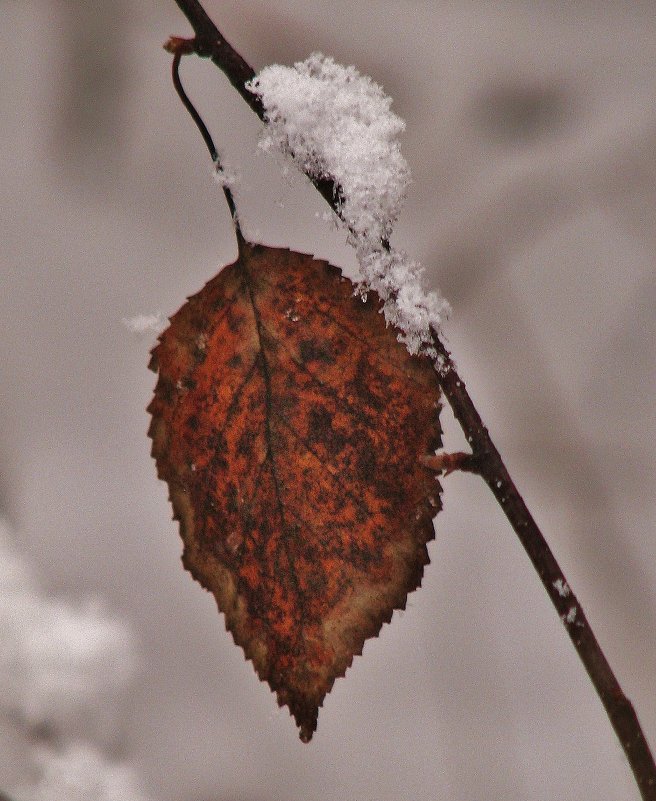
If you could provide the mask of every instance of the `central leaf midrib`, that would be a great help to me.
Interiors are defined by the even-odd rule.
[[[275,457],[275,452],[271,427],[272,411],[272,400],[271,377],[269,365],[265,348],[263,332],[264,328],[256,301],[254,288],[251,277],[242,257],[239,262],[253,312],[258,340],[264,386],[265,422],[265,438],[270,459],[274,490],[284,536],[280,540],[286,554],[289,567],[289,574],[300,602],[300,610],[301,618],[304,618],[304,595],[294,568],[294,563],[288,545],[288,539],[287,535],[292,533],[291,528],[287,524]]]

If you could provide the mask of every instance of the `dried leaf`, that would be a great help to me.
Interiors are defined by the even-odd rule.
[[[308,742],[316,728],[318,710],[337,677],[343,675],[367,638],[376,636],[395,609],[405,608],[407,594],[419,586],[428,558],[426,544],[434,536],[432,519],[441,506],[436,475],[420,459],[441,445],[438,378],[428,357],[410,356],[379,313],[379,300],[372,292],[364,303],[336,267],[299,253],[242,243],[239,259],[224,269],[174,315],[153,352],[151,367],[158,372],[150,431],[159,476],[168,482],[175,518],[180,521],[184,565],[215,597],[234,639],[297,721],[302,741]]]

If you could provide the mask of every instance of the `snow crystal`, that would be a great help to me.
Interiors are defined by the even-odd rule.
[[[427,293],[421,287],[421,268],[403,253],[391,249],[387,243],[400,213],[410,179],[410,170],[400,151],[398,137],[405,127],[404,121],[390,110],[391,100],[378,85],[352,67],[336,64],[332,58],[316,53],[291,67],[273,65],[265,68],[247,86],[262,99],[267,123],[260,144],[266,150],[278,149],[289,156],[304,173],[315,179],[330,179],[339,186],[338,204],[341,220],[349,231],[348,241],[356,250],[361,272],[359,290],[363,296],[370,290],[376,291],[383,301],[383,311],[387,321],[402,330],[399,336],[411,353],[423,351],[434,355],[430,327],[438,327],[449,306],[433,292]]]
[[[39,776],[35,784],[20,788],[11,794],[16,801],[100,801],[149,801],[137,780],[134,772],[128,765],[111,762],[93,747],[77,743],[60,752],[42,750],[38,759]]]
[[[566,582],[559,578],[553,582],[553,585],[561,597],[567,597],[570,595],[571,591],[567,582]]]
[[[139,334],[153,333],[158,334],[162,332],[166,326],[166,317],[160,312],[147,315],[142,313],[131,318],[123,318],[122,322],[132,333]]]
[[[225,187],[229,189],[234,189],[235,184],[238,183],[238,173],[225,165],[222,161],[217,161],[214,162],[212,170],[214,179],[221,187]]]
[[[387,251],[379,246],[372,249],[371,243],[359,241],[355,244],[362,275],[359,291],[364,295],[371,288],[383,299],[383,309],[387,322],[394,325],[403,332],[401,339],[411,353],[417,353],[423,350],[432,351],[430,344],[432,340],[430,329],[431,325],[437,327],[442,317],[448,311],[448,304],[434,292],[427,292],[422,288],[420,279],[423,271],[416,262],[409,260],[405,254],[391,249]]]

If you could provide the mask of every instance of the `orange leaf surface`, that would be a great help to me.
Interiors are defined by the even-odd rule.
[[[419,586],[428,560],[426,544],[434,535],[432,519],[441,506],[436,475],[420,461],[441,445],[439,382],[429,357],[409,355],[379,312],[380,301],[372,291],[365,303],[353,293],[353,284],[335,267],[299,253],[242,242],[238,260],[225,268],[173,316],[153,353],[151,368],[159,372],[149,432],[160,478],[166,480],[184,544],[183,564],[215,597],[229,631],[282,704],[288,706],[306,743],[316,728],[318,710],[337,677],[342,676],[369,637],[376,636],[395,610],[405,608],[407,594]]]

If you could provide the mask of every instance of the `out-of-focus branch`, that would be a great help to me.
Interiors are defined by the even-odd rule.
[[[510,476],[457,371],[450,355],[437,331],[432,331],[433,343],[438,355],[437,368],[442,389],[472,448],[472,455],[458,454],[439,466],[447,471],[455,466],[480,473],[502,508],[528,555],[564,625],[571,640],[595,687],[628,760],[644,801],[656,801],[656,766],[633,706],[624,694],[590,627],[583,611],[548,545]],[[224,38],[197,0],[175,0],[195,31],[195,39],[186,40],[185,50],[210,59],[223,71],[242,97],[263,121],[265,117],[261,101],[244,86],[256,73]],[[310,179],[336,213],[340,216],[340,186],[328,179]]]

